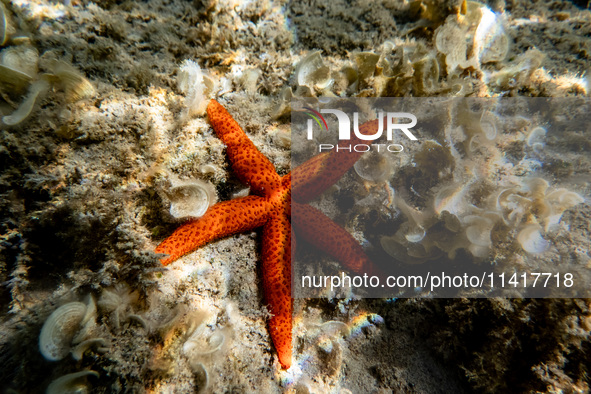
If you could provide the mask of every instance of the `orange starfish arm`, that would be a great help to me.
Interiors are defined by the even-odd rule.
[[[262,266],[264,294],[272,315],[269,322],[270,335],[277,351],[280,364],[286,369],[290,368],[292,361],[292,310],[291,287],[291,245],[292,237],[289,219],[283,214],[274,214],[263,228],[262,247]]]
[[[297,236],[302,238],[313,245],[337,259],[348,268],[357,273],[367,273],[369,276],[380,273],[363,250],[358,241],[354,238],[344,229],[329,218],[319,210],[309,205],[298,203],[292,200],[292,222],[297,232]]]
[[[253,193],[265,196],[270,192],[280,187],[281,179],[271,162],[259,151],[237,123],[222,105],[215,100],[211,100],[207,108],[207,112],[209,120],[217,135],[227,146],[226,151],[235,173],[242,182],[250,186]]]
[[[317,197],[344,175],[355,163],[361,156],[364,152],[347,151],[351,146],[362,143],[366,143],[353,134],[352,138],[347,141],[340,141],[338,145],[339,149],[317,155],[308,160],[293,170],[292,194],[294,199],[301,203],[306,203]],[[361,134],[374,134],[380,124],[378,119],[367,122],[360,126],[359,130]]]
[[[209,119],[217,135],[226,145],[226,151],[234,172],[241,181],[249,185],[254,196],[219,203],[209,209],[202,218],[187,223],[179,228],[156,248],[156,252],[169,255],[160,261],[165,265],[211,241],[229,235],[251,230],[263,225],[262,248],[262,266],[264,294],[272,315],[269,324],[270,335],[278,353],[279,360],[283,368],[290,368],[292,361],[292,332],[291,257],[295,247],[295,239],[291,227],[291,174],[279,177],[270,161],[259,151],[232,117],[217,101],[211,100],[207,109]],[[295,203],[294,226],[310,243],[324,250],[357,272],[364,271],[371,273],[369,260],[354,238],[318,210]],[[335,151],[310,159],[294,172],[299,175],[294,189],[301,201],[309,201],[335,182],[354,164],[361,154],[355,152],[350,154]],[[365,133],[373,132],[379,124],[375,121],[361,125],[360,132]],[[338,146],[349,146],[360,141],[355,138]]]
[[[249,196],[242,198],[218,203],[209,209],[203,217],[186,223],[177,229],[171,236],[166,239],[155,249],[156,253],[166,254],[169,256],[161,260],[162,265],[167,265],[182,256],[213,240],[229,235],[251,230],[261,226],[266,222],[271,205],[266,200],[256,196]]]

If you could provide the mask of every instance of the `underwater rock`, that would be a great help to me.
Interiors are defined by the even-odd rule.
[[[449,15],[457,15],[466,12],[466,0],[415,0],[410,2],[410,11],[413,16],[421,20],[425,20],[435,25],[442,23]]]

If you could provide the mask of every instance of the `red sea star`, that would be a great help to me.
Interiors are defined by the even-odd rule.
[[[361,153],[331,152],[315,156],[294,170],[293,205],[291,199],[292,191],[291,174],[280,177],[269,160],[262,155],[223,106],[212,99],[207,108],[209,120],[218,136],[227,146],[227,155],[239,180],[250,186],[253,195],[219,203],[210,208],[203,217],[188,222],[179,228],[156,248],[156,252],[169,255],[160,261],[165,265],[215,239],[263,227],[262,242],[262,266],[264,294],[272,315],[269,322],[270,334],[283,369],[290,368],[292,360],[292,310],[291,287],[291,262],[292,242],[295,251],[295,239],[292,235],[291,223],[293,224],[299,236],[336,258],[354,271],[372,273],[371,262],[354,238],[320,211],[306,204],[339,179],[360,157]],[[363,133],[373,131],[378,121],[365,123],[359,130]],[[345,145],[356,143],[353,139]]]

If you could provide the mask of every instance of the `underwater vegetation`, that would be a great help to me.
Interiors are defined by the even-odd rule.
[[[590,12],[568,1],[408,1],[400,2],[296,1],[153,1],[149,2],[2,0],[0,4],[0,362],[0,390],[8,392],[344,392],[386,391],[507,392],[584,392],[589,390],[590,307],[586,299],[304,299],[294,300],[293,365],[289,372],[279,370],[266,323],[270,316],[257,275],[258,236],[249,232],[218,241],[163,269],[153,248],[186,219],[200,216],[210,205],[250,193],[230,170],[224,146],[214,135],[202,111],[210,98],[220,98],[281,176],[290,172],[290,154],[299,148],[292,142],[289,123],[292,97],[485,97],[508,96],[574,97],[589,95]],[[424,267],[443,260],[464,259],[475,266],[534,268],[571,267],[584,276],[589,269],[589,149],[586,127],[566,125],[576,106],[544,116],[518,117],[521,107],[505,112],[459,105],[432,115],[447,118],[445,129],[420,135],[423,142],[394,158],[377,153],[365,156],[342,180],[315,203],[320,207],[356,206],[351,215],[334,216],[371,252],[386,258],[394,267]],[[454,110],[462,121],[451,122]],[[441,165],[428,164],[433,156]]]
[[[381,41],[381,51],[351,51],[348,56],[351,61],[338,68],[324,62],[321,51],[311,51],[299,61],[296,67],[292,87],[285,87],[279,98],[286,103],[294,96],[298,97],[335,96],[360,97],[445,96],[449,97],[486,96],[525,89],[543,91],[545,96],[562,96],[567,91],[574,89],[582,93],[587,92],[587,81],[583,78],[573,78],[569,80],[553,80],[543,66],[545,55],[537,49],[531,48],[517,55],[511,55],[511,44],[516,30],[508,25],[506,14],[492,11],[487,5],[474,1],[456,1],[446,2],[414,1],[420,13],[428,16],[408,25],[400,36],[407,37]],[[433,33],[425,40],[412,38],[413,32],[422,31],[428,27]],[[280,104],[274,112],[275,118],[286,115],[286,105]],[[443,8],[447,14],[442,19],[439,7]],[[457,5],[446,8],[447,3]]]
[[[8,126],[14,126],[22,122],[31,115],[36,103],[52,88],[61,88],[65,93],[65,97],[68,101],[72,102],[93,96],[95,91],[91,83],[77,70],[71,65],[61,60],[51,56],[46,56],[40,60],[38,51],[32,44],[28,36],[18,34],[11,15],[3,4],[0,4],[0,49],[0,89],[6,97],[17,97],[26,92],[17,108],[10,114],[2,117],[2,124]],[[47,72],[39,73],[40,66]]]
[[[561,218],[565,211],[586,201],[580,194],[560,187],[551,187],[549,182],[535,175],[542,164],[538,150],[545,145],[545,130],[523,116],[499,118],[493,113],[494,102],[490,109],[469,110],[470,101],[460,102],[451,111],[452,123],[446,127],[443,138],[426,142],[410,161],[422,172],[423,179],[429,179],[429,174],[433,174],[433,180],[427,185],[414,184],[414,190],[421,195],[422,206],[420,210],[410,205],[400,196],[396,196],[393,205],[399,207],[401,214],[405,219],[397,233],[392,236],[382,237],[380,241],[385,250],[395,258],[411,264],[439,257],[444,253],[453,258],[459,248],[466,248],[474,257],[483,258],[490,254],[494,239],[501,239],[494,231],[515,233],[515,241],[526,253],[535,254],[544,252],[549,246],[542,234],[549,234],[558,229]],[[517,143],[523,143],[527,146],[524,156],[517,163],[507,159],[503,149]],[[403,165],[398,167],[398,173],[413,173]],[[513,132],[506,130],[505,126],[513,127]],[[427,203],[427,195],[433,196]],[[433,160],[434,155],[442,159]]]

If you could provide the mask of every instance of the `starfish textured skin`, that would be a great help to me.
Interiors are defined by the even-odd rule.
[[[277,174],[272,163],[259,151],[224,107],[215,100],[211,100],[207,108],[208,118],[217,135],[226,145],[226,151],[233,169],[240,181],[250,186],[252,195],[218,203],[209,209],[201,218],[185,223],[159,245],[155,252],[169,255],[161,260],[162,265],[167,265],[184,255],[213,240],[262,227],[262,277],[264,295],[271,314],[269,322],[270,335],[276,349],[281,366],[286,369],[290,368],[292,361],[292,310],[291,287],[291,257],[296,245],[296,239],[292,233],[292,223],[299,237],[331,255],[356,272],[372,272],[371,262],[355,239],[343,229],[320,211],[306,204],[319,195],[343,175],[361,155],[357,153],[346,154],[331,152],[316,156],[304,163],[293,171],[295,180],[292,192],[292,173],[282,177]],[[360,127],[360,131],[365,134],[378,126],[376,122],[368,122]],[[291,202],[293,192],[295,201]],[[347,145],[356,142],[350,140]]]

